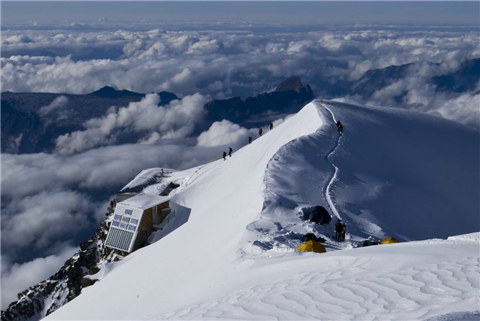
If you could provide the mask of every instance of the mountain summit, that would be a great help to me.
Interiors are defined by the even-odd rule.
[[[145,95],[143,94],[134,92],[126,90],[117,90],[114,88],[109,86],[105,86],[100,89],[89,94],[89,95],[101,97],[115,98],[128,96],[137,97],[142,97]]]
[[[280,86],[275,89],[275,92],[289,91],[293,91],[299,93],[303,91],[304,92],[309,93],[313,93],[310,86],[308,85],[303,85],[300,78],[298,77],[290,77],[280,84]]]
[[[212,121],[226,119],[240,124],[244,126],[253,126],[260,125],[299,111],[305,104],[314,98],[314,93],[309,85],[303,85],[299,77],[290,77],[282,83],[273,92],[265,92],[255,96],[243,100],[239,97],[221,100],[214,100],[206,104],[204,108],[208,111],[207,119]]]

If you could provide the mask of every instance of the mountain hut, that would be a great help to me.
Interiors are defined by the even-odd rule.
[[[145,242],[158,224],[162,223],[171,211],[169,205],[171,197],[165,196],[152,195],[141,193],[121,202],[117,203],[106,241],[106,246],[115,249],[127,252],[132,252],[143,246]]]

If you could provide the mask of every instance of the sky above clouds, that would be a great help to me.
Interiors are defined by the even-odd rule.
[[[45,1],[23,2],[3,2],[2,24],[9,24],[29,22],[44,22],[57,23],[66,21],[75,22],[90,22],[102,19],[113,21],[129,22],[144,21],[167,22],[191,21],[215,23],[220,22],[243,21],[264,22],[284,24],[296,23],[349,24],[454,24],[461,25],[470,24],[478,24],[478,2],[450,1],[452,2],[438,1],[417,2],[413,1],[375,1],[371,2],[355,1],[318,1],[313,2],[283,1],[278,2],[236,1],[219,1],[215,2],[191,1],[172,1],[168,2],[158,1],[121,2],[115,1],[91,2]]]
[[[479,2],[318,2],[229,3],[155,2],[2,2],[1,77],[2,91],[85,94],[106,86],[146,93],[170,91],[182,98],[162,107],[157,107],[159,96],[150,93],[140,102],[112,108],[104,115],[87,121],[83,129],[57,137],[55,153],[22,155],[2,154],[2,309],[20,291],[54,273],[104,217],[110,197],[142,169],[152,167],[183,169],[204,163],[218,156],[230,146],[237,150],[258,132],[225,120],[217,122],[198,136],[192,135],[204,119],[203,105],[212,99],[250,96],[273,89],[289,76],[298,76],[318,94],[324,94],[340,80],[357,80],[368,70],[416,62],[404,77],[387,87],[376,91],[361,103],[410,108],[439,115],[465,124],[470,122],[479,127],[480,83],[474,91],[461,94],[438,93],[427,81],[430,77],[456,71],[465,60],[480,57],[479,38]],[[52,121],[68,117],[68,97],[61,96],[39,110],[39,115]],[[143,133],[136,144],[117,145],[120,136],[130,133]],[[402,92],[407,92],[401,103],[395,99]],[[357,102],[361,97],[344,97]]]

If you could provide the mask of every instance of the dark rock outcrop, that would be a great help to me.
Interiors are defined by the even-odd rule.
[[[89,94],[89,95],[93,96],[104,97],[114,98],[131,96],[132,97],[142,97],[145,95],[143,94],[134,92],[126,90],[117,90],[113,88],[108,86],[105,86],[100,89]]]
[[[462,68],[455,72],[450,74],[434,77],[433,76],[432,81],[437,87],[437,91],[448,91],[455,92],[459,93],[468,91],[475,90],[476,87],[480,79],[480,58],[466,61],[462,67]]]
[[[38,320],[48,315],[75,298],[81,294],[83,288],[90,286],[99,281],[90,276],[100,271],[100,266],[105,263],[117,261],[122,257],[115,253],[112,249],[105,247],[105,242],[108,231],[106,222],[102,222],[101,226],[91,238],[80,245],[80,250],[64,263],[63,267],[55,274],[49,278],[30,288],[18,294],[18,300],[10,304],[6,310],[1,312],[1,320],[10,321],[25,321]]]
[[[278,118],[288,113],[295,113],[307,103],[313,99],[314,95],[312,90],[309,85],[303,85],[298,77],[289,78],[273,91],[264,93],[244,100],[238,97],[222,100],[214,100],[206,104],[205,108],[207,112],[207,121],[211,122],[225,119],[247,126],[253,126],[266,123]]]

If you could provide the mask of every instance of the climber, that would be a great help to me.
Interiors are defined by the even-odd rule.
[[[338,120],[336,124],[340,135],[344,134],[343,133],[343,124]]]
[[[262,136],[263,130],[262,128],[259,128],[259,136]]]
[[[230,146],[229,148],[229,157],[232,157],[232,154],[233,150]]]
[[[273,123],[270,123],[270,130],[274,129],[273,128]]]
[[[339,242],[343,241],[342,240],[342,236],[344,232],[344,226],[340,220],[337,220],[336,225],[335,223],[336,240]]]
[[[249,144],[253,143],[252,142],[252,138],[253,137],[249,136]]]
[[[226,160],[227,153],[224,151],[223,154],[223,159]]]

